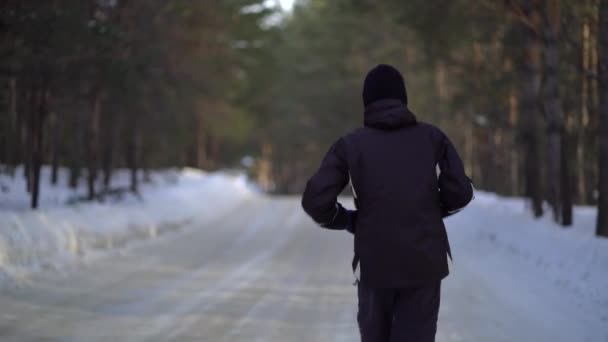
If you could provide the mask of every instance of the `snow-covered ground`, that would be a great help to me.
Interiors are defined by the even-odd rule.
[[[71,193],[46,191],[41,211],[26,210],[27,198],[0,197],[0,204],[10,208],[0,210],[0,271],[17,280],[36,274],[27,285],[0,291],[0,336],[3,341],[53,340],[88,341],[124,340],[135,341],[356,341],[356,296],[349,267],[353,239],[348,233],[326,231],[314,226],[301,210],[298,197],[269,197],[253,192],[243,176],[187,170],[152,173],[152,183],[143,187],[141,200],[130,196],[116,203],[63,205]],[[454,270],[444,283],[437,342],[539,342],[608,342],[608,239],[594,237],[595,208],[576,207],[574,227],[562,228],[547,218],[533,220],[523,199],[504,198],[479,191],[473,204],[446,221],[454,255]],[[60,270],[77,260],[91,260],[85,267],[58,277],[35,271],[42,269]],[[149,238],[179,227],[189,227],[155,240]],[[127,182],[126,174],[118,177],[118,182]],[[100,253],[107,257],[90,259]],[[139,239],[147,242],[130,244]]]
[[[608,239],[595,237],[596,208],[576,207],[574,213],[574,227],[565,228],[554,224],[548,216],[536,220],[532,219],[525,201],[521,199],[505,198],[488,193],[478,192],[475,201],[462,213],[447,220],[448,231],[455,255],[455,275],[462,271],[466,274],[474,274],[476,278],[520,313],[521,317],[528,321],[541,321],[542,325],[537,326],[538,331],[551,331],[562,339],[573,341],[608,341],[608,261]]]
[[[29,210],[29,195],[25,190],[25,183],[20,175],[14,179],[0,174],[0,280],[26,280],[33,271],[50,270],[60,271],[75,261],[84,261],[132,242],[156,237],[166,232],[179,229],[191,223],[205,224],[233,209],[245,198],[254,192],[243,175],[231,175],[223,173],[210,174],[194,169],[172,170],[151,172],[149,182],[141,184],[140,197],[127,192],[120,198],[110,198],[103,203],[72,202],[76,198],[85,196],[86,188],[82,181],[76,190],[68,189],[65,169],[60,171],[59,184],[53,187],[49,182],[50,170],[46,168],[42,170],[40,209],[35,211]],[[116,188],[128,188],[129,174],[125,169],[114,174],[112,186]]]

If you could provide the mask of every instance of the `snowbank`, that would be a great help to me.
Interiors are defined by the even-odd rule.
[[[120,201],[111,203],[82,203],[66,206],[65,201],[74,197],[75,193],[60,185],[54,188],[43,184],[41,207],[38,211],[24,210],[28,202],[26,193],[22,189],[26,186],[18,182],[10,183],[4,178],[5,191],[9,183],[14,187],[0,195],[0,279],[25,279],[33,272],[45,269],[59,269],[71,261],[84,259],[96,254],[122,246],[133,241],[152,238],[169,231],[178,229],[190,224],[204,224],[228,212],[253,193],[244,176],[219,173],[207,174],[195,169],[186,169],[179,171],[153,172],[151,184],[142,185],[141,199],[130,195]],[[117,178],[118,183],[127,182],[128,174],[122,171]],[[82,195],[84,190],[79,188],[75,195]]]
[[[571,322],[559,322],[562,316],[547,311],[543,304],[548,301],[562,307],[563,312],[574,313],[568,319],[596,323],[599,328],[594,333],[605,333],[608,326],[608,245],[608,239],[594,236],[596,209],[589,207],[576,207],[574,211],[574,226],[565,228],[553,223],[549,214],[538,220],[533,219],[524,199],[504,198],[490,193],[478,192],[474,202],[461,214],[447,220],[448,229],[454,252],[456,273],[459,267],[465,268],[482,277],[485,283],[493,284],[497,294],[504,294],[506,300],[531,315],[545,318],[548,325],[567,324]]]

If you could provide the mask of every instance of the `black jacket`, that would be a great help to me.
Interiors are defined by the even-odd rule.
[[[302,207],[316,222],[329,229],[348,229],[355,233],[355,258],[360,260],[361,281],[371,287],[385,288],[432,282],[442,279],[449,273],[447,256],[451,253],[443,218],[448,215],[465,207],[472,200],[473,192],[470,180],[465,174],[462,162],[453,146],[444,133],[434,126],[419,122],[402,101],[389,99],[377,101],[366,107],[364,126],[337,140],[328,151],[318,171],[308,182],[302,200]],[[337,201],[337,197],[350,181],[355,197],[356,212],[345,210]]]

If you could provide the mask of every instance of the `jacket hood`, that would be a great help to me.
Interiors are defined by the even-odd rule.
[[[363,90],[363,101],[365,106],[384,99],[393,99],[402,100],[407,106],[408,100],[407,93],[404,79],[400,72],[395,68],[389,65],[381,64],[371,70],[367,75],[364,81]]]
[[[365,107],[364,120],[365,126],[381,129],[388,130],[398,129],[407,126],[416,124],[417,121],[415,115],[411,112],[403,101],[395,99],[383,99],[372,103]]]

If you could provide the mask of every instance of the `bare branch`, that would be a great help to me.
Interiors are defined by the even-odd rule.
[[[507,9],[515,19],[519,21],[534,32],[539,33],[540,29],[531,19],[529,15],[523,10],[521,5],[517,4],[512,0],[504,0],[504,4]]]

